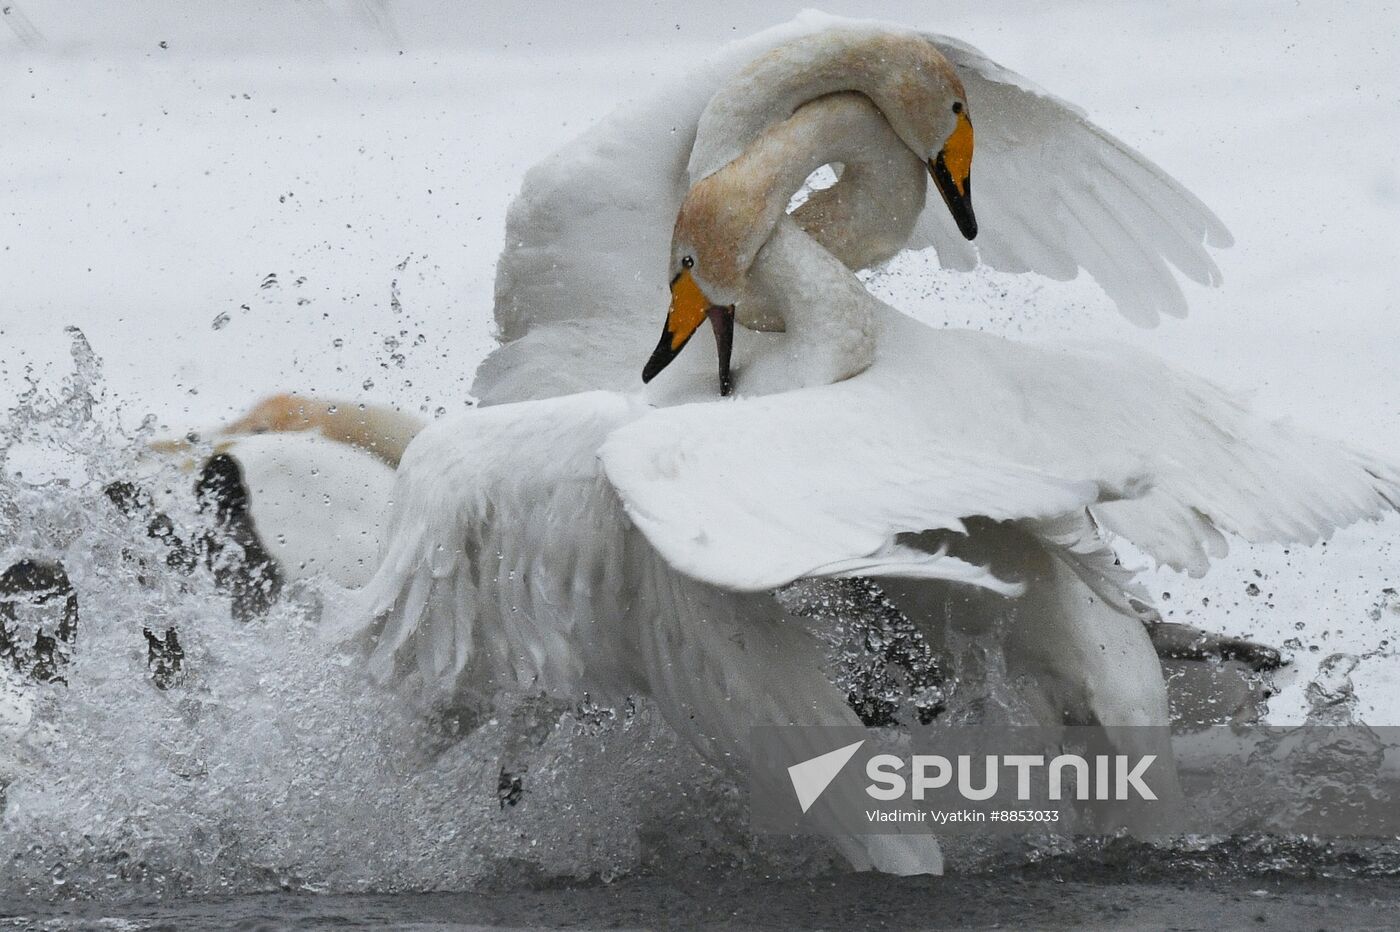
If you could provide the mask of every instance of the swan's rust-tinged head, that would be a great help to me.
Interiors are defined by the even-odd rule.
[[[254,434],[274,432],[288,432],[309,430],[321,426],[327,412],[334,407],[334,403],[287,393],[281,393],[262,399],[243,416],[228,424],[219,432],[223,435]]]
[[[877,34],[867,39],[866,57],[882,63],[871,89],[871,98],[906,144],[928,164],[931,176],[962,235],[971,241],[978,233],[971,197],[971,172],[974,147],[974,134],[964,85],[950,62],[934,45],[921,36],[897,35],[882,37]],[[863,43],[856,43],[852,48],[860,49]]]
[[[963,235],[971,240],[977,233],[970,192],[973,134],[965,87],[951,63],[938,47],[918,33],[880,28],[858,27],[825,30],[784,43],[755,58],[712,100],[701,120],[701,133],[691,167],[702,175],[718,169],[732,153],[725,143],[727,127],[749,137],[821,95],[846,91],[861,93],[875,104],[904,144],[924,162]]]

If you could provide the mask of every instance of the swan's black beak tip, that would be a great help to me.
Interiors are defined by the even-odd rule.
[[[940,152],[938,156],[928,161],[930,174],[961,234],[969,241],[974,240],[978,233],[978,225],[972,205],[970,185],[970,175],[956,180],[947,167],[944,154]]]
[[[940,151],[927,162],[930,173],[961,233],[967,240],[973,240],[979,231],[972,206],[970,180],[975,142],[974,132],[965,104],[955,103],[952,109],[957,116],[955,125]]]
[[[660,342],[649,358],[642,371],[642,380],[644,384],[648,383],[658,375],[678,355],[678,350],[671,350],[670,332],[663,334]]]

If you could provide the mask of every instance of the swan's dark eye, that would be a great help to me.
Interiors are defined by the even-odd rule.
[[[961,101],[955,101],[952,105],[952,112],[955,114],[962,114],[964,107]]]
[[[690,256],[684,256],[681,261],[682,267],[688,269],[693,268],[694,264],[694,259]]]

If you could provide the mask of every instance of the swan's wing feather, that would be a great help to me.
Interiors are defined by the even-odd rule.
[[[1101,346],[1083,348],[1086,373],[1094,374],[1079,387],[1103,409],[1095,419],[1061,427],[1073,439],[1132,453],[1146,464],[1151,488],[1142,496],[1092,506],[1092,513],[1106,529],[1126,538],[1164,564],[1199,575],[1227,549],[1227,535],[1255,543],[1314,544],[1337,529],[1363,520],[1380,518],[1400,506],[1400,470],[1329,437],[1318,435],[1289,423],[1262,417],[1242,400],[1212,384],[1130,348]],[[1090,435],[1095,420],[1109,430]]]
[[[637,413],[634,403],[618,395],[596,392],[546,401],[470,411],[459,417],[438,421],[423,431],[406,450],[396,481],[386,547],[379,570],[362,592],[354,626],[341,634],[368,633],[375,639],[369,669],[380,679],[413,675],[426,689],[451,688],[467,670],[474,691],[525,687],[569,694],[589,657],[580,632],[613,610],[615,595],[602,581],[621,577],[626,520],[599,468],[595,451],[608,432]]]
[[[976,243],[964,241],[935,194],[921,218],[911,246],[934,246],[944,267],[967,271],[980,263],[1005,272],[1033,271],[1061,281],[1087,270],[1128,318],[1145,325],[1155,324],[1161,315],[1183,316],[1187,305],[1172,268],[1200,284],[1218,285],[1221,275],[1207,248],[1229,246],[1232,237],[1222,223],[1201,201],[1144,156],[1090,121],[1081,110],[992,61],[975,48],[945,36],[928,37],[950,60],[963,79],[977,135],[977,150],[973,165],[973,189],[980,230]]]
[[[1087,508],[1098,525],[1167,565],[1200,575],[1236,535],[1254,543],[1312,544],[1347,525],[1394,511],[1400,502],[1400,470],[1323,436],[1262,417],[1221,388],[1124,346],[1069,347],[1019,343],[972,331],[937,331],[887,309],[882,315],[881,358],[869,372],[845,382],[770,396],[660,410],[612,434],[601,451],[606,471],[639,529],[677,569],[730,589],[760,589],[802,576],[856,572],[877,575],[947,574],[958,566],[929,564],[897,538],[902,532],[958,528],[970,516],[1019,521],[1045,542],[1075,551],[1046,528],[1067,527],[1092,550],[1099,542],[1088,526],[1059,520]]]
[[[961,532],[968,516],[1007,520],[1057,516],[1121,494],[1108,483],[1068,480],[984,456],[971,455],[931,434],[905,430],[901,419],[873,415],[846,392],[812,389],[726,403],[699,404],[661,410],[615,432],[599,452],[608,476],[634,524],[671,565],[690,576],[730,590],[753,591],[771,589],[803,577],[866,575],[945,579],[976,584],[1010,593],[1018,588],[943,552],[932,553],[899,540],[899,534],[938,530]]]
[[[1335,440],[1260,415],[1228,391],[1132,347],[1100,343],[1078,346],[1022,343],[972,331],[934,330],[886,309],[877,376],[882,397],[866,399],[867,408],[902,430],[955,439],[961,447],[1000,461],[1033,465],[1054,475],[1111,480],[1125,470],[1147,484],[1140,493],[1089,506],[1102,525],[1165,564],[1200,575],[1226,549],[1228,535],[1256,542],[1313,544],[1340,527],[1389,513],[1400,500],[1400,471]],[[907,386],[920,385],[920,394],[911,397]]]
[[[1137,500],[1106,503],[1094,507],[1093,514],[1104,528],[1126,539],[1162,563],[1197,576],[1205,574],[1210,561],[1226,554],[1228,536],[1237,536],[1250,542],[1312,545],[1331,536],[1335,530],[1365,520],[1378,519],[1400,507],[1400,470],[1336,442],[1256,417],[1214,417],[1222,411],[1208,407],[1199,412],[1196,437],[1204,442],[1197,449],[1182,448],[1179,457],[1165,450],[1152,490]]]

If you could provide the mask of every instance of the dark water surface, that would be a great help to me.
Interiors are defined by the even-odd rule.
[[[0,903],[0,929],[118,929],[123,930],[284,929],[638,929],[661,928],[744,929],[826,928],[831,929],[1060,928],[1119,929],[1394,929],[1400,920],[1400,879],[1191,879],[1109,882],[1001,875],[903,879],[876,875],[841,875],[796,881],[725,881],[687,886],[642,877],[619,882],[493,893],[374,896],[263,895],[118,905],[98,903],[34,906]]]

